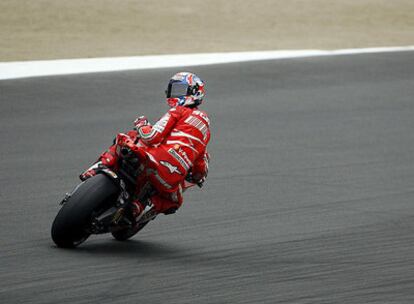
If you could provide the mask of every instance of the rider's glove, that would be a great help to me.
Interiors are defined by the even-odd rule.
[[[206,176],[202,177],[196,175],[195,177],[191,172],[189,173],[188,173],[185,179],[187,181],[191,183],[196,184],[201,188],[206,179]]]
[[[149,124],[149,123],[148,119],[144,116],[141,116],[136,119],[135,118],[134,125],[134,129],[137,130],[144,126]]]
[[[194,183],[199,184],[203,184],[206,180],[206,176],[204,176],[194,175],[193,177]]]

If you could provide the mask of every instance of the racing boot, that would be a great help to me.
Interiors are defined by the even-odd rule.
[[[142,216],[144,212],[145,208],[145,207],[142,203],[137,200],[136,200],[131,203],[131,214],[133,218],[137,223]]]
[[[145,203],[136,200],[131,203],[131,213],[136,223],[140,222],[147,222],[154,219],[157,215],[158,214],[154,207],[154,206],[150,200],[149,200]]]

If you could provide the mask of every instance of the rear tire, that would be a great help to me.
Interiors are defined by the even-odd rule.
[[[110,178],[103,174],[98,174],[81,183],[68,200],[59,211],[52,225],[51,234],[53,240],[58,247],[67,248],[73,248],[79,245],[87,239],[90,235],[86,230],[91,221],[94,212],[108,206],[115,201],[120,191],[117,185]]]

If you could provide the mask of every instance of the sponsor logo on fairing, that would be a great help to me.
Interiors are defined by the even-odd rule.
[[[174,149],[170,148],[168,151],[176,160],[180,162],[180,163],[187,171],[189,170],[189,166],[186,162]]]
[[[176,173],[180,175],[182,175],[182,174],[178,169],[178,167],[173,165],[170,163],[166,161],[161,160],[160,163],[162,165],[169,169],[169,170],[171,174]]]
[[[178,151],[180,155],[182,155],[184,159],[189,165],[191,168],[192,164],[192,163],[188,157],[187,153],[180,147],[179,147]]]

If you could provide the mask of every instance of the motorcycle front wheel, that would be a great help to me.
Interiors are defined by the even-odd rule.
[[[110,178],[103,174],[98,174],[80,184],[67,200],[58,213],[52,225],[51,231],[51,235],[54,242],[58,247],[67,248],[73,248],[79,245],[87,239],[90,235],[86,228],[91,224],[92,216],[97,210],[101,210],[116,200],[120,192],[119,187]]]

